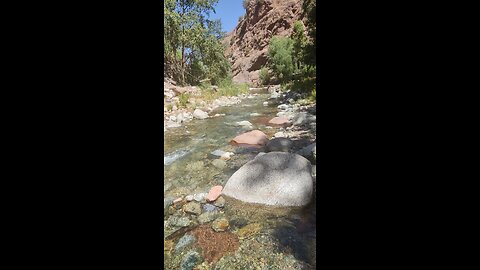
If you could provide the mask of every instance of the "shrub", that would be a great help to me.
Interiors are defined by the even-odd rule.
[[[267,67],[266,69],[265,67],[261,69],[259,74],[259,78],[262,85],[268,85],[270,80],[270,76]]]
[[[166,107],[168,111],[172,111],[173,105],[172,104],[168,104]]]
[[[186,107],[187,103],[189,102],[190,94],[188,93],[181,93],[183,94],[179,95],[179,107]]]

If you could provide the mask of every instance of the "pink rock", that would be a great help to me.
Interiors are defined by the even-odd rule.
[[[221,186],[215,186],[211,188],[206,198],[208,202],[209,201],[215,201],[221,194],[223,187]]]
[[[266,134],[258,130],[252,130],[254,131],[247,132],[237,136],[231,141],[238,144],[257,145],[265,145],[268,141]]]
[[[173,202],[174,204],[177,203],[181,202],[183,198],[180,197],[180,198],[175,199]]]
[[[289,123],[289,122],[288,118],[284,116],[279,116],[281,117],[276,117],[270,120],[268,123],[279,125],[281,125]]]

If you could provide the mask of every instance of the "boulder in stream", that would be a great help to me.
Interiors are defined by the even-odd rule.
[[[311,162],[299,155],[291,153],[277,152],[272,152],[259,156],[244,165],[230,177],[223,190],[224,195],[246,202],[282,206],[305,206],[311,201],[313,193],[313,181],[311,173],[312,169]]]
[[[265,145],[268,141],[266,134],[259,130],[255,130],[241,134],[237,136],[232,140],[234,143],[241,144],[256,146],[261,146]]]
[[[195,109],[195,111],[193,113],[193,117],[199,119],[205,119],[209,117],[207,112],[205,112],[199,109]]]

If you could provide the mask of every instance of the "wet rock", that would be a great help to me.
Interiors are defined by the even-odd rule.
[[[266,134],[258,130],[252,130],[254,131],[247,132],[237,136],[232,140],[235,143],[240,144],[253,145],[257,145],[261,146],[265,145],[268,141]]]
[[[232,156],[235,154],[231,152],[227,152],[223,154],[222,154],[220,158],[223,160],[229,160],[231,157]]]
[[[209,154],[217,157],[221,157],[223,154],[228,153],[222,150],[216,150],[212,152]]]
[[[206,198],[208,202],[209,201],[214,201],[221,195],[223,187],[219,185],[212,187],[209,192]]]
[[[267,143],[266,148],[266,152],[276,152],[274,151],[283,152],[288,152],[292,149],[293,143],[290,139],[286,138],[274,138]]]
[[[217,210],[217,207],[214,205],[210,204],[206,203],[208,204],[205,204],[202,206],[203,212],[212,212]]]
[[[212,225],[212,229],[213,229],[217,232],[224,231],[228,229],[229,225],[229,223],[227,219],[225,218],[219,218],[214,221],[213,221]]]
[[[199,109],[195,109],[195,111],[193,113],[193,117],[199,119],[204,119],[208,118],[208,113],[205,112]]]
[[[189,164],[187,164],[187,170],[192,171],[198,171],[203,169],[204,165],[203,161],[196,161],[198,162],[193,162]]]
[[[283,116],[278,116],[280,117],[275,117],[271,119],[268,123],[278,125],[282,125],[287,124],[289,123],[289,119],[287,117]]]
[[[194,236],[187,234],[186,234],[180,238],[177,243],[175,247],[175,252],[177,252],[181,251],[185,248],[191,244],[196,240]]]
[[[197,219],[200,224],[202,224],[210,222],[214,220],[219,216],[219,212],[217,211],[214,211],[210,212],[205,212],[200,215],[199,215]]]
[[[206,200],[207,193],[197,193],[199,194],[194,194],[193,197],[195,201],[200,202],[205,202]]]
[[[241,239],[247,238],[252,236],[256,234],[262,229],[262,225],[259,223],[251,223],[241,228],[237,233],[238,237]]]
[[[225,203],[225,199],[221,196],[217,198],[213,204],[218,207],[224,207]]]
[[[168,226],[173,227],[187,227],[190,225],[191,221],[188,217],[184,217],[170,216],[168,220],[167,221]]]
[[[236,122],[237,127],[238,126],[242,126],[251,127],[252,125],[253,124],[248,121],[239,121],[241,122]]]
[[[222,169],[226,167],[226,162],[224,160],[220,159],[216,159],[212,161],[212,165],[216,167],[217,168]]]
[[[271,152],[258,157],[244,165],[231,176],[224,188],[223,194],[245,202],[283,206],[302,206],[306,205],[311,201],[313,192],[313,181],[311,173],[311,162],[299,155],[290,153],[278,152]]]
[[[202,259],[199,253],[195,251],[189,251],[183,258],[181,264],[181,270],[193,270],[194,267],[198,264],[202,262]]]
[[[173,249],[174,244],[173,240],[165,240],[164,243],[164,251],[169,251]]]
[[[170,197],[168,198],[164,198],[164,216],[167,216],[168,214],[168,210],[169,206],[173,204],[173,201],[174,199]]]
[[[193,202],[193,201],[184,205],[183,210],[188,213],[198,215],[200,215],[202,211],[201,210],[201,205],[197,202]]]
[[[297,153],[298,154],[306,158],[310,158],[315,156],[316,158],[316,143],[313,143],[299,150]]]

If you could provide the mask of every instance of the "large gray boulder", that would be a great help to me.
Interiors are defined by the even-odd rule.
[[[310,161],[299,155],[291,153],[279,152],[270,152],[256,157],[255,159],[247,163],[234,173],[227,182],[223,190],[223,194],[245,202],[282,206],[303,206],[307,204],[311,201],[313,192],[313,180],[311,174],[312,167]]]

